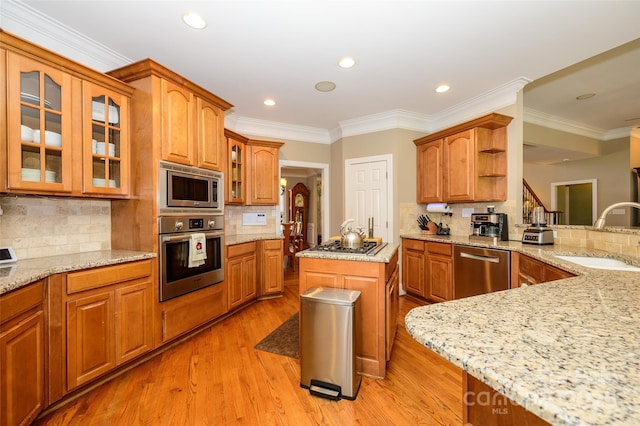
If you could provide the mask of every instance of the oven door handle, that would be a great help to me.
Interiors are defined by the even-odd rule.
[[[161,240],[163,243],[170,242],[185,242],[190,240],[190,236],[189,235],[185,236],[184,234],[179,234],[181,235],[169,236],[162,236]],[[204,234],[207,239],[212,238],[219,237],[223,237],[224,233],[219,233],[213,232],[215,233],[204,233]]]

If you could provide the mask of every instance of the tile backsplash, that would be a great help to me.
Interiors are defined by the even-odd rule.
[[[99,250],[107,250],[111,248],[111,214],[110,201],[22,196],[0,196],[0,206],[3,212],[0,218],[0,246],[12,246],[18,259],[25,259],[85,252]]]

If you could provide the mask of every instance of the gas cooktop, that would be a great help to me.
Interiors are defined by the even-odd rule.
[[[362,248],[353,248],[343,247],[340,241],[332,240],[308,249],[312,251],[320,251],[329,253],[344,254],[356,254],[373,256],[379,252],[387,244],[385,243],[379,245],[373,241],[364,241]]]

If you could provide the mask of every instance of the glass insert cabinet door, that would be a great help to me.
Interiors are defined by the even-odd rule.
[[[85,121],[83,135],[84,179],[84,192],[91,192],[125,194],[128,187],[128,128],[126,118],[128,114],[128,99],[118,93],[88,82],[83,82],[83,100]]]
[[[59,70],[9,52],[8,57],[8,158],[8,187],[28,190],[61,191],[71,191],[72,180],[71,147],[71,76]]]
[[[244,189],[243,174],[244,144],[236,143],[232,143],[230,147],[230,174],[227,178],[230,184],[230,201],[242,201],[244,198]]]

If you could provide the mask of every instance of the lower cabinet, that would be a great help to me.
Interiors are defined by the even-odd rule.
[[[273,240],[262,240],[258,242],[258,253],[260,253],[259,269],[260,297],[263,298],[273,297],[282,295],[284,287],[283,250],[283,239],[275,239]]]
[[[152,264],[149,260],[68,273],[66,279],[66,293],[63,297],[66,315],[66,332],[67,342],[66,365],[67,391],[82,385],[153,348],[153,321],[154,289]]]
[[[256,242],[252,242],[228,246],[226,252],[225,273],[227,284],[229,311],[245,304],[257,298],[257,263],[256,252],[257,246]]]
[[[390,360],[397,329],[397,319],[399,312],[399,266],[396,264],[391,276],[386,283],[386,305],[385,310],[386,336],[386,361]]]
[[[511,257],[511,268],[512,272],[511,283],[511,288],[517,288],[523,285],[531,285],[573,277],[575,274],[548,264],[521,253],[516,252],[512,252]]]
[[[409,239],[402,239],[403,266],[402,281],[405,290],[411,295],[437,302],[447,301],[453,299],[453,277],[452,254],[452,244]]]
[[[12,426],[31,423],[45,406],[45,369],[44,294],[45,281],[42,280],[28,286],[0,296],[0,425]]]

